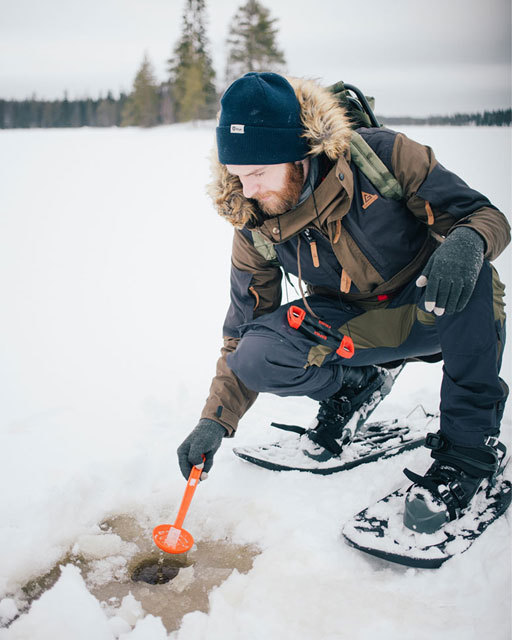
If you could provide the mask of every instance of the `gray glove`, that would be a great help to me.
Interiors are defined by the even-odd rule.
[[[418,288],[426,285],[425,296],[425,309],[439,316],[463,311],[472,294],[483,263],[485,247],[485,242],[478,232],[474,231],[468,227],[459,227],[449,234],[445,241],[434,251],[416,282]]]
[[[200,479],[206,479],[207,475],[213,464],[213,459],[214,455],[220,446],[223,437],[227,435],[227,431],[221,424],[209,419],[204,418],[199,420],[198,424],[182,443],[177,450],[179,465],[183,476],[188,480],[191,471],[193,466],[200,465],[203,461],[201,456],[205,456],[203,471]]]

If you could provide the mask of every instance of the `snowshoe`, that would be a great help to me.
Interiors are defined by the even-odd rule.
[[[421,484],[432,482],[438,489],[427,489],[419,483],[395,491],[359,513],[346,523],[343,529],[343,536],[350,545],[368,554],[393,562],[408,566],[422,568],[438,568],[448,559],[467,550],[489,525],[505,512],[512,500],[512,484],[503,478],[503,471],[506,465],[506,449],[501,443],[493,442],[484,446],[495,449],[497,464],[484,461],[493,466],[494,473],[485,477],[471,476],[468,472],[436,460],[424,477],[419,476]],[[432,437],[438,434],[428,434],[427,439],[428,446],[434,444]],[[437,484],[438,479],[449,484]]]
[[[314,445],[307,435],[308,430],[300,426],[272,423],[273,426],[289,432],[281,441],[265,445],[238,447],[233,450],[236,455],[244,460],[267,469],[278,471],[291,471],[295,470],[325,475],[344,471],[365,463],[369,463],[379,459],[384,459],[423,445],[427,429],[438,423],[438,415],[428,413],[419,405],[412,412],[402,419],[393,419],[367,423],[359,427],[351,442],[347,443],[339,455],[332,455],[320,460],[305,453],[306,447]]]

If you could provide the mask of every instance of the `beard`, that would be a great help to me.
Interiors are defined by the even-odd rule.
[[[269,191],[254,199],[257,203],[262,212],[268,215],[278,215],[284,213],[297,206],[304,182],[304,171],[303,164],[288,163],[286,173],[284,187],[278,191]]]

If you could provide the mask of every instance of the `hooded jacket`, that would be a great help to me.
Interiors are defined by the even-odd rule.
[[[218,421],[232,434],[241,418],[257,397],[257,393],[248,389],[228,367],[225,356],[237,346],[241,325],[280,307],[282,268],[307,283],[309,292],[323,295],[362,306],[382,304],[417,276],[440,241],[457,226],[469,226],[483,237],[486,247],[485,258],[495,259],[510,241],[510,228],[505,217],[487,199],[437,162],[432,150],[409,139],[403,134],[382,128],[362,128],[358,131],[402,187],[403,197],[400,201],[385,198],[351,160],[350,145],[353,129],[348,115],[332,94],[312,81],[289,78],[300,104],[302,121],[311,157],[317,157],[322,170],[310,198],[291,211],[272,217],[263,215],[254,203],[243,196],[241,181],[215,159],[213,166],[214,180],[208,189],[218,213],[235,227],[232,253],[231,302],[224,325],[224,344],[202,417]],[[273,255],[263,256],[269,245],[273,247]]]

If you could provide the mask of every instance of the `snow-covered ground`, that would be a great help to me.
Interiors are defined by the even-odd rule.
[[[211,123],[150,129],[0,131],[0,394],[0,640],[65,640],[160,640],[168,637],[160,619],[140,610],[133,599],[116,612],[91,596],[78,569],[62,560],[80,542],[100,533],[98,523],[117,515],[127,515],[151,526],[174,518],[184,487],[176,462],[175,448],[195,425],[214,373],[228,297],[231,228],[215,214],[205,194],[213,127]],[[210,613],[191,612],[169,637],[178,640],[238,640],[266,638],[303,640],[374,639],[510,639],[511,558],[510,553],[510,514],[496,522],[469,551],[435,571],[407,569],[371,559],[341,542],[341,524],[369,503],[402,484],[404,465],[421,472],[428,466],[428,452],[419,450],[341,474],[323,477],[265,471],[240,461],[231,453],[232,446],[273,440],[269,420],[310,422],[316,404],[306,399],[281,399],[263,394],[243,421],[236,439],[224,441],[208,481],[199,486],[185,525],[196,539],[258,545],[261,550],[248,574],[235,572],[210,594]],[[494,128],[403,128],[412,137],[433,147],[438,158],[507,213],[511,212],[511,129]],[[416,364],[403,374],[375,417],[403,415],[421,401],[427,409],[437,409],[441,367]],[[7,628],[21,604],[19,588],[61,562],[65,564],[58,582]],[[509,253],[496,262],[504,280],[511,285]],[[508,348],[502,374],[511,383],[511,360]],[[509,410],[502,431],[510,446],[511,423]]]

